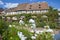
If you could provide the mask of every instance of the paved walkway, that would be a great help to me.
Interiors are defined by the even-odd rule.
[[[53,29],[54,32],[52,33],[57,34],[60,32],[60,30],[57,29]],[[23,29],[26,29],[30,31],[31,30],[33,30],[29,27],[23,27]],[[41,31],[45,29],[43,28],[37,28],[34,30],[41,30]],[[22,29],[22,27],[18,28],[20,27],[15,27],[18,29]]]

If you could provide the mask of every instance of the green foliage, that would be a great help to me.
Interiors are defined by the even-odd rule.
[[[9,28],[8,25],[10,24],[3,20],[0,20],[0,35],[2,35],[2,39],[5,40],[20,40],[17,34],[17,30],[14,28]]]
[[[48,19],[52,19],[50,20],[54,22],[54,18],[55,20],[58,16],[58,10],[56,9],[52,9],[54,8],[50,7],[48,13],[46,15],[50,18]]]
[[[4,32],[3,35],[3,40],[20,40],[20,39],[17,34],[18,30],[13,27],[9,28],[8,27],[8,32]]]
[[[26,29],[18,29],[12,26],[13,27],[9,27],[8,30],[3,33],[3,40],[20,40],[19,36],[18,35],[18,31],[23,33],[25,37],[26,35],[27,39],[25,40],[33,40],[31,39],[32,33],[30,32]]]
[[[49,8],[48,12],[44,14],[45,13],[41,14],[35,14],[37,13],[33,14],[24,14],[26,13],[16,15],[12,15],[11,17],[16,16],[19,20],[19,17],[24,16],[26,17],[23,19],[26,25],[27,24],[28,24],[29,19],[32,18],[34,19],[36,23],[36,27],[42,27],[46,25],[47,24],[48,24],[47,22],[46,23],[43,21],[48,21],[46,20],[48,19],[49,24],[49,26],[50,24],[51,28],[55,28],[57,24],[58,23],[54,20],[57,19],[58,15],[58,10],[53,8],[54,7],[49,7]],[[49,18],[43,18],[41,17],[44,15],[45,15]],[[35,18],[31,16],[36,16],[36,18]],[[41,20],[41,21],[40,22],[40,20]],[[56,25],[55,26],[55,24],[56,24]]]
[[[47,32],[43,32],[43,33],[38,35],[36,39],[37,40],[53,40],[53,38],[52,34]]]
[[[17,22],[12,22],[11,24],[14,25],[19,26],[21,25]]]
[[[36,18],[33,19],[35,20],[36,23],[36,27],[42,27],[45,26],[48,23],[43,21],[47,21],[47,19],[48,19],[49,25],[51,26],[51,28],[54,28],[53,25],[56,26],[57,25],[57,23],[55,23],[55,19],[57,18],[58,15],[57,14],[58,13],[56,9],[53,10],[53,9],[49,9],[49,12],[47,12],[46,14],[19,14],[19,15],[15,15],[19,19],[19,17],[21,17],[21,16],[25,16],[25,18],[23,19],[24,20],[25,24],[29,24],[29,22],[28,22],[30,18],[33,18],[32,16],[36,16]],[[46,15],[48,18],[42,18],[43,15]],[[16,22],[15,22],[16,25]],[[40,21],[40,20],[42,20]],[[17,25],[19,25],[17,24]],[[54,24],[52,25],[52,24]],[[18,23],[18,22],[17,22]],[[14,24],[14,23],[13,24]],[[56,24],[56,25],[55,25]]]
[[[25,40],[33,40],[31,39],[32,33],[30,32],[26,29],[20,29],[20,33],[21,31],[24,35],[25,36],[28,38]]]
[[[45,22],[40,22],[40,27],[44,27],[46,24]]]
[[[7,39],[7,35],[6,37],[8,30],[8,26],[9,24],[5,21],[1,19],[0,20],[0,34],[2,37],[2,39]],[[5,37],[4,38],[4,36],[5,36]]]
[[[6,30],[7,32],[8,27],[8,23],[3,20],[0,20],[0,32],[1,36]]]
[[[57,27],[57,23],[50,22],[49,24],[50,28],[56,28]]]
[[[2,16],[0,16],[0,19],[2,19]]]

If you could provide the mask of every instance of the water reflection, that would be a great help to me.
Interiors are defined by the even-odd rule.
[[[58,34],[56,34],[54,38],[54,40],[60,40],[60,33]]]

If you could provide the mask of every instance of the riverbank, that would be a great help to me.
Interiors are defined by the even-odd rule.
[[[51,29],[53,30],[53,34],[59,34],[60,33],[60,29]],[[41,31],[45,29],[43,28],[37,28],[34,30],[40,30]],[[27,29],[31,30],[33,29],[29,28]]]
[[[53,34],[57,34],[60,33],[60,29],[51,29],[53,30]],[[26,29],[30,31],[34,30],[29,27],[23,27],[24,30],[25,29]],[[35,30],[38,30],[36,31],[40,30],[41,31],[45,29],[43,28],[42,28],[38,27],[40,28],[35,28]],[[19,29],[23,29],[22,28],[20,27],[21,28],[17,27],[15,28]]]
[[[60,29],[52,29],[54,30],[54,34],[59,34],[60,33]]]

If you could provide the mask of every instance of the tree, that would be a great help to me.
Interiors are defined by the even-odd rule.
[[[38,34],[37,38],[35,39],[38,40],[53,40],[53,37],[51,33],[47,32],[43,32],[42,34]]]
[[[46,14],[49,18],[49,20],[54,22],[54,21],[58,16],[58,10],[53,8],[53,7],[50,6],[47,14]]]
[[[5,20],[0,19],[0,33],[1,37],[5,36],[2,34],[6,33],[7,35],[8,30],[8,26],[7,22],[3,21]]]

